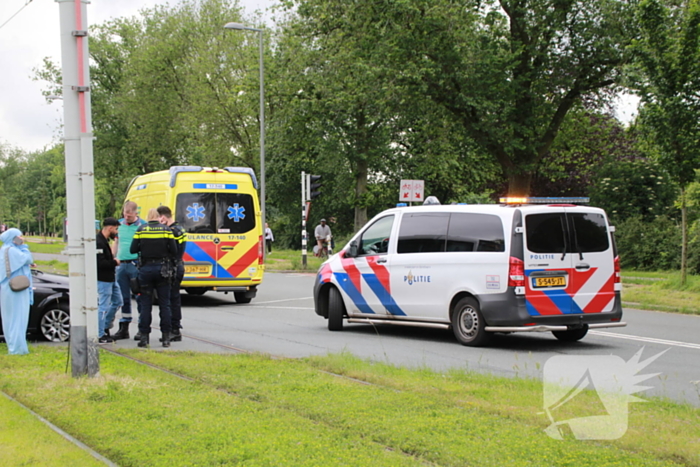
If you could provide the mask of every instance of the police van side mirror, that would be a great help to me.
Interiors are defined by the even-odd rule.
[[[348,249],[346,253],[345,257],[349,257],[353,258],[357,256],[358,252],[358,245],[356,241],[352,241],[349,245]]]

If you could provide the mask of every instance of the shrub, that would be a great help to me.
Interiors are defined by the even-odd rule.
[[[616,239],[622,267],[640,270],[672,270],[680,268],[681,243],[681,230],[679,224],[665,216],[659,216],[651,220],[645,220],[640,216],[634,216],[616,225]]]

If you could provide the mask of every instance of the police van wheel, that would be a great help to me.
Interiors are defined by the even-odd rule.
[[[335,287],[331,287],[329,291],[328,310],[328,329],[331,331],[341,331],[343,328],[343,316],[345,313],[345,309],[343,301],[339,291]]]
[[[564,331],[552,331],[552,334],[559,340],[563,342],[575,342],[580,340],[587,334],[588,330],[588,325],[584,325],[582,328]]]
[[[479,308],[478,302],[474,299],[470,297],[465,297],[458,301],[453,309],[452,318],[452,326],[454,334],[459,343],[466,346],[477,346],[484,345],[490,336],[484,329],[485,322]]]

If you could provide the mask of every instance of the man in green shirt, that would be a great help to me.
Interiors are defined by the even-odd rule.
[[[119,323],[119,330],[112,337],[116,340],[129,338],[129,324],[132,322],[131,279],[138,277],[138,254],[133,254],[129,251],[134,236],[139,227],[148,224],[137,216],[138,207],[136,203],[132,201],[128,201],[124,204],[123,213],[124,217],[119,220],[119,224],[117,238],[113,245],[114,253],[114,257],[120,261],[120,265],[117,267],[116,278],[123,296],[122,316]],[[137,309],[140,316],[141,308],[140,299],[137,295]],[[116,313],[111,313],[112,317]]]

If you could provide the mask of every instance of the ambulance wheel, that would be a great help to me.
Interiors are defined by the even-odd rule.
[[[455,337],[460,344],[467,346],[480,346],[485,344],[490,336],[485,330],[485,322],[479,308],[478,302],[474,298],[466,297],[459,300],[454,307],[452,315],[452,326]]]
[[[203,287],[188,287],[184,289],[186,291],[188,295],[193,295],[197,296],[202,295],[207,292],[207,288]]]
[[[331,287],[328,293],[329,294],[328,305],[328,329],[331,331],[341,331],[343,328],[343,317],[345,313],[345,307],[340,293],[337,288]]]
[[[234,292],[234,296],[236,301],[236,303],[242,304],[246,304],[250,303],[253,297],[248,294],[249,293],[243,292]]]
[[[564,331],[552,331],[552,334],[559,340],[563,342],[575,342],[580,340],[587,334],[588,330],[588,325],[584,325],[582,328]]]

